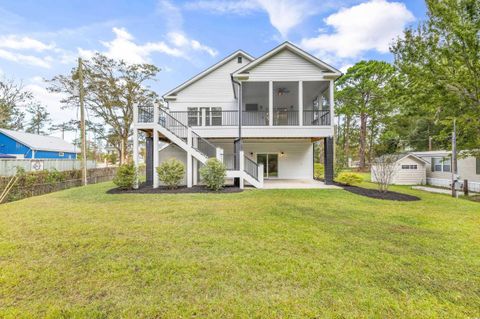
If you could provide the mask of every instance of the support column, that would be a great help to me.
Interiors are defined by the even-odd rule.
[[[298,90],[299,94],[298,98],[299,108],[299,117],[298,115],[299,120],[298,124],[299,126],[303,126],[303,81],[299,81],[299,85]]]
[[[239,185],[240,189],[244,189],[244,181],[243,174],[247,174],[244,171],[244,152],[242,149],[239,153],[239,160],[240,172],[242,177],[240,177],[239,181]]]
[[[158,147],[159,141],[159,136],[158,132],[155,127],[153,131],[153,168],[152,166],[153,172],[153,188],[158,188],[159,186],[159,177],[156,169],[159,165],[159,151]]]
[[[335,117],[334,112],[334,81],[332,80],[330,80],[329,87],[329,95],[330,113],[330,125],[334,125],[333,121]]]
[[[273,82],[271,81],[269,81],[269,126],[273,126]]]
[[[193,186],[193,158],[190,152],[191,151],[187,151],[187,168],[186,173],[187,187],[190,188]],[[192,132],[191,128],[188,128],[187,135],[187,143],[189,147],[192,147],[193,143],[192,138]]]
[[[138,142],[138,129],[134,127],[133,132],[133,160],[135,169],[137,173],[134,184],[134,188],[137,189],[138,189],[139,185],[138,173],[139,161]]]
[[[324,139],[324,175],[325,185],[329,185],[333,184],[334,174],[334,152],[333,137],[327,137],[325,138]]]
[[[198,185],[198,168],[199,164],[198,160],[194,159],[193,160],[193,185]]]
[[[145,158],[146,164],[146,185],[151,186],[153,186],[153,137],[149,135],[149,136],[146,137],[146,160]]]

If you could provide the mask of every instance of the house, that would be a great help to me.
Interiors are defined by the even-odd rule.
[[[187,171],[184,183],[189,187],[199,182],[199,168],[212,156],[226,163],[228,178],[234,178],[237,185],[243,187],[245,182],[255,187],[262,188],[264,179],[313,179],[314,169],[313,142],[323,140],[325,144],[325,184],[333,183],[333,155],[334,81],[341,76],[341,72],[289,42],[286,42],[257,58],[241,50],[236,51],[214,65],[163,95],[167,107],[140,105],[134,110],[134,162],[138,164],[138,131],[146,132],[147,160],[147,182],[159,187],[158,177],[154,169],[163,161],[172,157],[177,158],[185,163]],[[160,151],[159,141],[168,142]]]
[[[392,184],[401,185],[409,185],[426,184],[426,167],[428,166],[428,162],[420,157],[415,155],[411,153],[402,154],[392,155],[395,162],[394,170],[391,182]],[[377,182],[376,171],[379,170],[379,165],[377,160],[376,162],[372,163],[371,170],[371,182]]]
[[[4,129],[0,129],[0,153],[12,156],[18,159],[76,159],[78,153],[80,152],[74,145],[67,142],[60,138],[49,136],[45,136],[10,130]]]
[[[452,176],[451,151],[430,151],[426,152],[414,152],[412,153],[428,162],[426,171],[427,183],[436,186],[450,187]],[[461,151],[457,160],[457,170],[458,180],[462,182],[468,179],[471,190],[478,189],[480,192],[480,157],[467,156],[463,156]]]

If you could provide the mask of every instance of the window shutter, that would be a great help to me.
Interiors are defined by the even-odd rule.
[[[480,175],[480,157],[476,157],[476,174],[479,175]]]
[[[431,172],[432,172],[436,171],[434,169],[435,164],[434,163],[434,159],[435,158],[431,157]]]

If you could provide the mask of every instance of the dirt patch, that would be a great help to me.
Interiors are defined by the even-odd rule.
[[[107,191],[108,194],[125,194],[129,193],[148,194],[176,194],[199,193],[210,193],[214,194],[225,193],[236,193],[244,191],[238,187],[230,186],[226,186],[222,189],[218,191],[213,191],[209,189],[204,186],[194,186],[191,188],[187,188],[186,186],[182,186],[176,189],[170,189],[164,186],[156,188],[143,184],[137,189],[127,190],[123,190],[118,188],[114,188]]]
[[[417,201],[421,199],[418,197],[406,194],[389,191],[385,193],[383,193],[375,189],[370,189],[354,186],[349,186],[336,184],[341,187],[345,190],[352,193],[359,195],[364,196],[371,198],[386,200],[401,201]]]

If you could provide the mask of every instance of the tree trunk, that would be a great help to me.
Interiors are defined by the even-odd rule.
[[[126,164],[125,163],[125,150],[126,148],[125,141],[124,137],[122,137],[120,143],[121,144],[120,149],[120,157],[119,162],[120,160],[120,165]]]
[[[359,166],[361,169],[365,168],[366,164],[366,147],[367,127],[367,117],[366,113],[362,112],[360,115],[360,139],[359,160]]]
[[[344,131],[344,153],[348,166],[349,158],[350,140],[350,116],[347,116],[346,119],[346,125]]]

